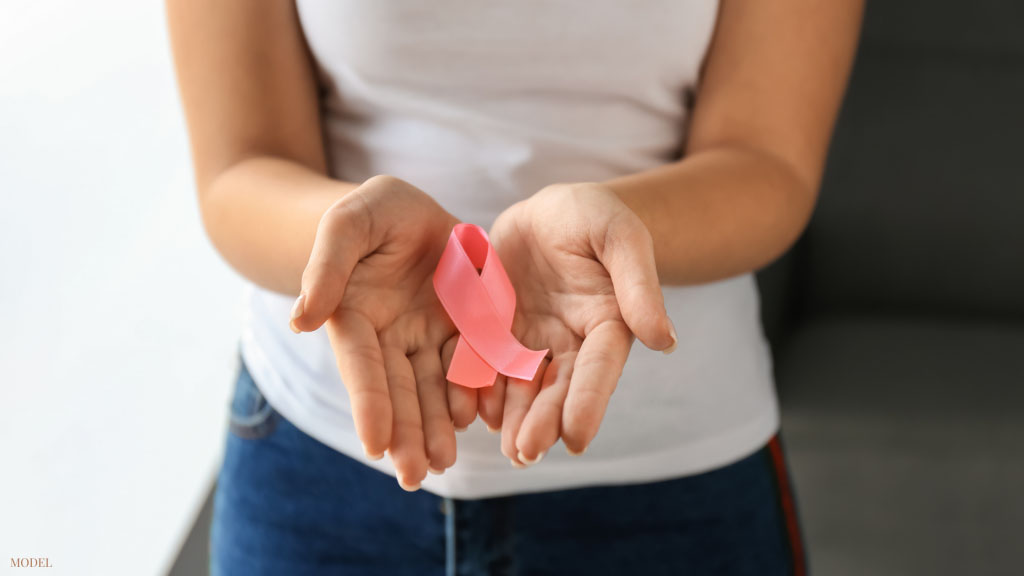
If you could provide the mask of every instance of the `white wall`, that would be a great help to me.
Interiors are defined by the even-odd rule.
[[[211,249],[198,222],[185,130],[176,94],[161,1],[120,0],[100,2],[0,0],[0,573],[15,573],[10,557],[46,556],[54,567],[45,574],[155,575],[165,573],[214,475],[221,452],[228,397],[234,369],[240,282]]]

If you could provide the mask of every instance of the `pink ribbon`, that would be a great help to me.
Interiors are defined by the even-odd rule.
[[[481,227],[461,222],[455,226],[433,276],[435,292],[460,334],[447,375],[449,381],[468,387],[477,388],[493,385],[498,373],[517,379],[532,380],[548,350],[530,351],[511,334],[516,299],[513,287],[485,231]]]

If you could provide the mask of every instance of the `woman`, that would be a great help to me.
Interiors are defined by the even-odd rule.
[[[787,574],[804,572],[803,553],[777,436],[778,413],[752,272],[782,254],[800,234],[813,210],[828,142],[854,51],[861,12],[859,0],[577,2],[413,2],[169,0],[169,19],[205,227],[223,257],[251,282],[227,450],[215,501],[212,567],[217,574]],[[550,350],[532,382],[501,378],[491,387],[469,388],[444,380],[458,335],[434,293],[431,278],[452,227],[461,221],[485,226],[517,292],[514,334],[526,347]]]

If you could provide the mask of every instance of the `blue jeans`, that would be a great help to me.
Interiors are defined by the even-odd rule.
[[[446,499],[424,491],[404,493],[394,479],[332,449],[300,431],[266,402],[243,364],[236,384],[225,456],[215,496],[210,565],[215,576],[308,575],[531,575],[670,574],[787,575],[804,573],[804,560],[793,500],[778,439],[747,458],[711,472],[655,483],[574,489],[474,500]]]

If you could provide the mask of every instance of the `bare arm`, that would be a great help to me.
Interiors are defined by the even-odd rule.
[[[166,5],[179,86],[189,128],[201,212],[208,235],[222,256],[245,277],[268,289],[298,295],[302,274],[311,252],[318,224],[326,209],[356,186],[328,178],[320,128],[315,77],[293,3],[282,0],[261,2],[257,10],[249,0],[168,0]]]
[[[181,93],[190,130],[201,211],[208,234],[219,252],[245,277],[271,290],[298,295],[290,323],[294,331],[312,331],[324,326],[350,399],[355,427],[368,458],[377,459],[389,452],[401,487],[416,490],[429,469],[441,472],[455,462],[454,420],[468,424],[476,414],[475,391],[447,395],[440,350],[455,332],[435,297],[431,281],[434,265],[456,220],[426,194],[398,178],[378,175],[358,185],[327,178],[315,77],[292,0],[216,0],[166,0]],[[453,416],[448,403],[465,406]]]
[[[693,115],[686,154],[682,160],[653,170],[606,182],[646,225],[653,239],[659,277],[664,284],[686,284],[712,281],[755,270],[770,263],[788,249],[806,226],[815,203],[830,137],[855,51],[864,0],[723,0],[716,30]]]
[[[505,386],[504,393],[479,394],[480,415],[491,427],[502,425],[502,452],[517,464],[534,463],[560,438],[571,453],[582,453],[594,438],[627,359],[634,335],[650,348],[671,353],[679,340],[664,307],[660,285],[709,282],[757,269],[780,255],[804,229],[814,205],[832,127],[849,71],[860,21],[863,0],[723,0],[683,159],[662,167],[600,183],[554,184],[508,209],[495,223],[491,235],[517,287],[517,313],[530,319],[523,341],[534,347],[551,347],[553,357],[540,384]]]

